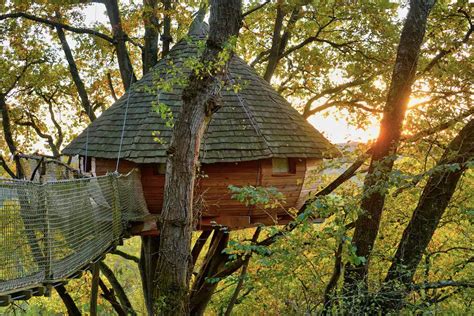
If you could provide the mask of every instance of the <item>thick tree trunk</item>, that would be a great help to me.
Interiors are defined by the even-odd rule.
[[[159,31],[158,24],[159,26],[158,20],[156,16],[156,11],[158,0],[144,0],[143,3],[144,10],[143,13],[143,18],[145,29],[144,42],[144,46],[142,52],[143,72],[143,76],[157,63],[158,59],[158,41]]]
[[[130,85],[136,81],[136,76],[135,76],[126,45],[127,36],[123,30],[121,20],[120,12],[117,0],[102,0],[105,5],[108,17],[111,25],[113,37],[115,41],[116,50],[120,73],[125,90],[129,89]]]
[[[474,119],[472,119],[451,142],[437,165],[441,169],[430,176],[410,221],[403,234],[391,266],[385,279],[386,285],[382,290],[383,293],[393,293],[385,303],[386,307],[398,309],[403,308],[403,300],[411,284],[418,265],[444,213],[460,179],[466,168],[465,163],[474,159]],[[451,169],[452,164],[459,164],[458,168]]]
[[[75,61],[71,50],[66,38],[64,31],[61,27],[56,27],[56,31],[59,39],[61,43],[69,68],[71,76],[78,92],[81,102],[84,111],[91,121],[95,121],[96,117],[83,82],[81,78]]]
[[[188,85],[183,91],[183,104],[181,112],[173,130],[173,134],[168,153],[164,198],[164,203],[159,224],[161,233],[156,276],[156,296],[161,314],[189,314],[189,299],[188,295],[192,264],[191,259],[191,239],[193,216],[192,206],[195,175],[199,152],[201,139],[212,114],[219,108],[217,101],[228,62],[224,60],[224,66],[217,67],[216,62],[225,45],[232,36],[237,36],[241,23],[241,0],[226,1],[222,0],[212,0],[211,4],[210,31],[205,50],[201,58],[202,63],[210,67],[210,71],[197,74],[193,72],[189,79]]]
[[[345,290],[355,290],[354,286],[366,280],[369,259],[378,231],[386,193],[386,182],[392,169],[405,115],[406,109],[411,93],[411,87],[414,81],[419,53],[425,32],[427,19],[431,9],[434,4],[434,0],[411,0],[410,7],[401,35],[397,53],[397,57],[393,71],[391,83],[380,127],[380,133],[372,152],[372,157],[368,173],[364,183],[364,192],[361,204],[362,213],[357,220],[353,240],[357,256],[366,258],[365,262],[359,265],[347,264],[345,272]],[[360,284],[364,287],[364,283]]]

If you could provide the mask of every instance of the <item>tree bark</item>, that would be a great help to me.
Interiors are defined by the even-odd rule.
[[[191,315],[203,315],[206,307],[208,304],[219,282],[210,282],[208,279],[213,277],[224,265],[229,257],[222,252],[227,246],[229,238],[228,232],[225,232],[218,229],[215,229],[206,257],[193,285],[191,293],[190,306]]]
[[[154,303],[154,293],[156,265],[157,261],[160,242],[160,236],[141,236],[141,251],[139,264],[140,272],[142,283],[142,287],[144,295],[145,304],[147,309],[147,313],[151,316],[155,314],[153,309]]]
[[[122,80],[125,90],[128,90],[132,83],[133,83],[137,80],[135,76],[126,45],[127,36],[123,30],[121,20],[120,12],[117,0],[104,0],[100,2],[104,2],[111,26],[116,49],[119,68]]]
[[[170,45],[172,41],[171,30],[171,21],[170,10],[172,9],[172,5],[171,0],[162,0],[165,12],[164,16],[163,25],[163,33],[161,37],[162,43],[162,58],[166,56],[168,53],[170,49]]]
[[[15,168],[16,178],[20,179],[24,177],[25,175],[24,171],[21,164],[20,158],[18,155],[18,151],[14,141],[11,126],[11,119],[9,114],[9,110],[5,99],[5,95],[0,94],[0,109],[2,117],[2,124],[5,140],[10,151],[13,157],[15,164]]]
[[[112,290],[108,288],[107,287],[101,278],[99,278],[99,285],[103,293],[102,296],[103,297],[108,301],[109,301],[112,306],[116,312],[118,316],[126,316],[127,314],[117,300]]]
[[[92,276],[91,286],[90,307],[90,316],[96,316],[97,314],[97,304],[99,289],[99,282],[100,276],[99,263],[96,263],[92,264],[91,272]]]
[[[158,47],[159,25],[156,15],[157,4],[158,0],[144,0],[143,3],[144,10],[143,11],[143,18],[145,30],[144,41],[144,46],[142,52],[143,72],[144,76],[158,61]]]
[[[241,23],[241,0],[226,1],[222,0],[213,0],[211,3],[210,30],[205,49],[200,62],[209,67],[209,71],[197,74],[193,71],[189,78],[188,85],[184,88],[182,96],[183,102],[182,110],[174,127],[173,134],[168,152],[164,198],[164,202],[159,225],[161,233],[156,276],[156,299],[161,303],[160,314],[189,314],[189,299],[188,295],[191,272],[191,239],[193,216],[192,206],[195,175],[202,135],[213,113],[219,108],[218,99],[221,87],[229,60],[219,60],[219,55],[232,36],[237,36]],[[224,64],[219,67],[216,66],[218,60]]]
[[[283,21],[285,16],[282,6],[283,6],[283,1],[279,0],[276,5],[277,6],[276,11],[276,15],[273,33],[272,40],[272,45],[270,49],[267,66],[263,77],[266,81],[270,82],[278,63],[280,50],[281,40],[281,33],[283,25]]]
[[[238,300],[239,294],[243,286],[244,280],[247,274],[247,271],[251,256],[248,256],[243,264],[240,275],[239,280],[237,284],[233,294],[229,302],[226,310],[224,315],[226,316],[230,316],[232,312],[233,308],[238,302]],[[252,239],[252,243],[256,243],[260,234],[261,230],[261,227],[257,227],[253,235]]]
[[[408,291],[419,263],[455,191],[457,185],[466,167],[465,163],[474,159],[474,119],[471,119],[451,142],[436,166],[441,169],[430,176],[411,219],[402,236],[390,268],[385,279],[386,285],[382,288],[382,293],[393,293],[385,303],[385,306],[397,310],[403,307],[403,299]],[[450,168],[455,164],[459,164],[458,168]],[[401,291],[399,285],[402,285]]]
[[[80,316],[81,314],[80,310],[77,307],[74,301],[63,284],[61,284],[55,287],[55,288],[57,292],[60,296],[67,309],[68,313],[68,315],[73,316]]]
[[[193,267],[194,267],[201,252],[208,239],[211,234],[212,230],[203,230],[200,235],[196,241],[192,249],[191,255],[192,257],[192,261]]]
[[[99,262],[99,266],[100,270],[102,273],[107,279],[111,285],[114,291],[114,292],[117,296],[123,309],[125,309],[128,315],[136,315],[136,312],[134,311],[129,299],[128,298],[123,288],[118,281],[113,272],[104,262]]]
[[[347,263],[345,271],[345,288],[349,291],[355,290],[355,285],[362,282],[362,287],[366,286],[366,279],[369,259],[378,231],[386,193],[386,182],[393,167],[396,152],[402,130],[402,126],[411,92],[411,87],[414,81],[419,53],[425,32],[427,19],[431,9],[434,4],[434,0],[411,0],[410,7],[401,35],[391,82],[382,120],[380,126],[380,132],[377,140],[373,148],[370,166],[364,184],[363,197],[361,203],[362,213],[357,220],[353,240],[357,256],[366,258],[365,262],[357,266]]]
[[[88,94],[86,90],[83,82],[81,78],[75,61],[71,50],[66,38],[65,34],[62,28],[56,25],[56,31],[62,47],[68,64],[71,76],[75,85],[81,101],[82,106],[86,114],[92,122],[97,118],[95,114],[89,99]]]

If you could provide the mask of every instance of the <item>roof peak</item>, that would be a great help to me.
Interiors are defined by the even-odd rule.
[[[188,33],[188,36],[204,36],[208,34],[209,30],[209,25],[205,22],[204,21],[205,16],[207,12],[207,7],[202,5],[196,14],[196,15],[193,21],[190,26]]]

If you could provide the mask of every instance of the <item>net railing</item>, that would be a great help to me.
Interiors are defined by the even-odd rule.
[[[97,177],[39,183],[28,181],[5,179],[0,179],[0,294],[66,279],[82,268],[86,266],[113,246],[121,238],[128,221],[135,221],[145,217],[148,213],[138,172],[133,172],[123,176],[113,174]]]

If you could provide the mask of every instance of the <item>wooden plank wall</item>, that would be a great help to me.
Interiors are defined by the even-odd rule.
[[[109,159],[95,158],[95,172],[97,176],[104,175],[108,173],[109,172],[114,172],[115,170],[117,161],[114,159]],[[126,160],[120,160],[118,173],[125,174],[129,172],[134,168],[137,168],[137,164],[134,163]]]
[[[275,187],[280,192],[284,194],[286,198],[286,202],[281,209],[264,209],[260,207],[256,207],[252,214],[252,222],[255,223],[270,224],[277,220],[288,217],[290,208],[295,207],[300,195],[301,188],[304,181],[306,169],[306,159],[290,159],[290,168],[294,172],[282,174],[273,174],[272,159],[267,159],[265,160],[261,160],[261,180],[259,185],[265,187]]]
[[[302,186],[300,195],[295,206],[298,210],[302,207],[308,198],[310,193],[314,193],[320,183],[320,178],[318,178],[316,171],[320,167],[322,163],[322,159],[307,159],[306,164],[306,169],[304,181]]]
[[[246,226],[245,221],[250,226],[258,223],[273,224],[275,218],[290,220],[287,211],[291,207],[298,207],[302,205],[308,193],[313,187],[305,176],[311,170],[319,164],[320,160],[309,160],[307,164],[305,159],[291,159],[294,167],[294,172],[285,174],[272,174],[272,159],[255,161],[232,163],[217,163],[202,166],[202,171],[197,181],[195,197],[196,205],[202,219],[201,224],[206,226],[215,219],[227,225],[232,222],[241,227]],[[233,199],[228,189],[228,185],[242,186],[251,185],[255,186],[274,187],[286,196],[286,203],[282,209],[266,210],[260,207],[246,206]],[[157,168],[155,164],[140,164],[143,189],[150,213],[159,213],[162,207],[165,176],[157,173]],[[115,160],[105,159],[96,159],[96,175],[104,174],[115,170]],[[134,163],[125,160],[120,163],[120,172],[125,173],[138,166]]]

